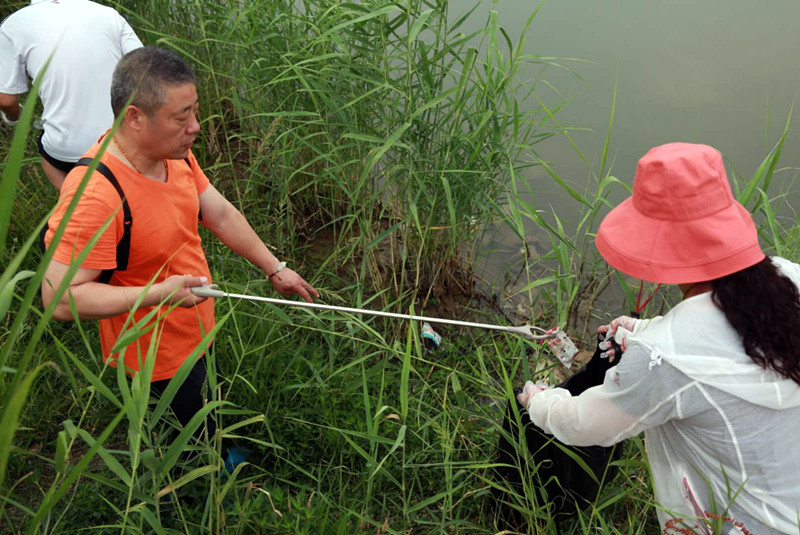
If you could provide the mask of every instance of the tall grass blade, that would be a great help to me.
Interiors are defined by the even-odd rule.
[[[0,484],[4,483],[10,453],[14,437],[18,429],[20,415],[24,406],[34,380],[45,365],[42,364],[25,374],[18,387],[10,393],[9,397],[4,401],[2,417],[0,420]]]
[[[50,60],[48,59],[43,68],[35,79],[27,97],[14,132],[0,183],[0,259],[5,259],[7,237],[11,215],[11,211],[16,194],[17,186],[21,171],[25,145],[32,125],[39,87]]]

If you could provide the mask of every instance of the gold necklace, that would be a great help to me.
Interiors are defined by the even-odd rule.
[[[144,175],[131,159],[126,152],[119,143],[115,136],[111,138],[113,142],[122,155],[135,171],[140,174],[144,176]],[[168,169],[166,161],[162,159],[162,163],[165,171],[165,183],[168,178]]]

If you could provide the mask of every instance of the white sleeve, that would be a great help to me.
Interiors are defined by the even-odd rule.
[[[771,262],[778,268],[781,274],[789,278],[798,286],[800,286],[800,266],[797,264],[781,257],[774,256],[770,258]]]
[[[123,56],[124,55],[131,51],[144,46],[132,28],[122,16],[118,14],[120,25],[120,45]]]
[[[553,435],[560,441],[568,445],[579,446],[610,446],[641,431],[645,428],[638,426],[635,418],[622,412],[615,406],[603,384],[584,391],[580,396],[574,397],[567,390],[560,388],[549,389],[536,395],[531,399],[528,409],[532,422],[546,432]]]
[[[646,328],[652,321],[657,320],[661,318],[661,316],[657,316],[657,317],[649,319],[642,319],[640,318],[636,320],[632,333],[637,334]]]
[[[24,93],[28,91],[28,80],[25,67],[25,64],[15,46],[13,36],[9,35],[7,28],[3,26],[9,22],[7,20],[4,25],[0,27],[0,92],[7,94],[16,95]]]
[[[603,384],[589,389],[574,398],[566,389],[553,388],[535,395],[529,402],[528,409],[532,422],[565,444],[579,446],[601,445],[609,446],[676,417],[687,417],[691,415],[681,403],[681,394],[694,382],[678,370],[661,359],[652,359],[650,351],[641,344],[634,342],[624,354],[619,364],[607,371]]]

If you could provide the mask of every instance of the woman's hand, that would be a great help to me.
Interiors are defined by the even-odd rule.
[[[606,358],[613,356],[615,352],[610,341],[611,337],[620,346],[623,351],[626,349],[626,337],[630,334],[636,333],[644,329],[651,320],[646,320],[638,319],[627,316],[621,316],[612,320],[610,324],[601,326],[597,330],[597,332],[606,335],[605,340],[599,343],[599,348],[605,351],[599,356]]]
[[[534,384],[531,380],[526,382],[521,393],[516,396],[520,404],[527,408],[532,398],[537,394],[549,388],[549,385],[540,381]]]

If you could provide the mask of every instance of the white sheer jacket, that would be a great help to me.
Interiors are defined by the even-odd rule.
[[[611,445],[643,432],[659,511],[659,521],[664,529],[671,518],[675,525],[706,534],[707,519],[719,515],[732,518],[750,532],[800,534],[800,385],[756,366],[745,353],[738,336],[707,293],[686,299],[664,316],[652,319],[644,328],[627,337],[627,348],[619,364],[607,372],[604,383],[574,398],[565,389],[553,388],[533,396],[528,407],[532,422],[568,445]],[[800,266],[778,257],[771,260],[800,287]],[[726,523],[728,533],[743,533],[733,523]]]

